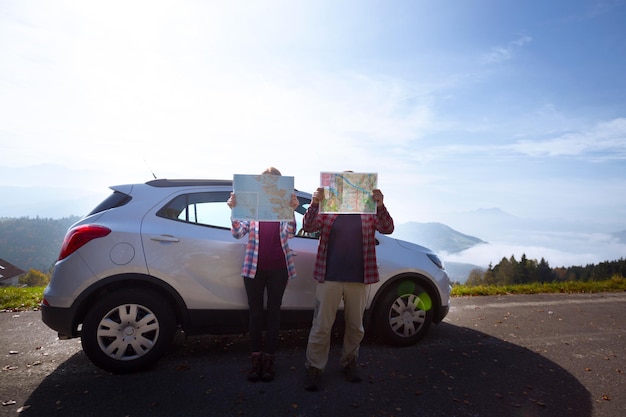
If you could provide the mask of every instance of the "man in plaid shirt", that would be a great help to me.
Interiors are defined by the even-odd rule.
[[[305,232],[321,232],[313,277],[318,281],[316,289],[316,304],[306,352],[306,373],[304,388],[311,391],[317,391],[319,378],[327,363],[329,354],[331,331],[340,302],[344,302],[345,331],[340,363],[349,382],[361,382],[356,363],[358,356],[360,344],[364,336],[363,317],[367,298],[366,285],[379,282],[375,248],[375,231],[390,235],[394,229],[393,220],[383,203],[383,195],[379,189],[373,190],[373,196],[377,206],[376,214],[327,214],[319,213],[320,200],[324,198],[324,188],[318,188],[313,194],[311,204],[304,215],[303,226]]]

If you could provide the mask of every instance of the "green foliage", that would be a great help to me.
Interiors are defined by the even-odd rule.
[[[457,285],[452,288],[452,296],[475,296],[498,295],[521,294],[558,293],[586,293],[609,292],[619,292],[626,291],[626,279],[622,276],[616,275],[609,279],[598,281],[574,281],[542,283],[538,282],[526,284],[502,285]]]
[[[50,275],[34,269],[30,269],[25,275],[19,278],[18,283],[22,285],[25,285],[29,287],[44,287],[49,283],[50,279]]]
[[[15,287],[0,287],[0,309],[5,310],[30,310],[39,308],[40,305],[43,298],[44,287],[25,287],[21,288]]]
[[[491,264],[485,272],[477,269],[471,271],[465,284],[467,286],[483,286],[495,285],[499,286],[520,285],[534,283],[569,282],[569,281],[582,282],[607,280],[614,276],[626,276],[626,259],[621,258],[616,261],[606,261],[597,265],[591,264],[584,266],[563,267],[552,269],[544,258],[539,261],[528,259],[524,253],[518,262],[514,256],[504,258],[493,268]]]
[[[23,270],[36,269],[40,271],[49,271],[56,261],[67,229],[80,218],[76,216],[58,219],[24,217],[20,218],[0,218],[0,257]]]

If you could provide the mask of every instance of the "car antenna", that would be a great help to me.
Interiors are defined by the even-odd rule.
[[[146,160],[144,158],[143,160],[146,166],[152,175],[154,179],[157,179],[157,177],[151,169]]]

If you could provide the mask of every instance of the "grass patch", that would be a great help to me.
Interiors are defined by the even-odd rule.
[[[452,296],[476,296],[497,295],[520,294],[559,293],[587,293],[610,292],[621,292],[626,291],[626,278],[617,276],[608,280],[600,281],[580,282],[576,281],[545,283],[536,283],[513,285],[507,285],[473,286],[457,285],[452,288]]]
[[[33,310],[38,309],[42,300],[43,296],[44,287],[0,287],[0,310],[10,310],[14,311],[25,310]]]
[[[539,283],[499,286],[475,286],[455,285],[452,289],[452,297],[524,294],[555,293],[587,293],[610,292],[621,292],[626,291],[626,278],[616,276],[608,280],[601,281],[581,282],[573,281],[553,283]],[[39,308],[43,295],[44,287],[0,287],[0,310],[9,310],[13,311],[26,310],[34,310]]]

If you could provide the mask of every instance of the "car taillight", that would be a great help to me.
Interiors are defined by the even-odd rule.
[[[78,226],[72,229],[66,234],[59,256],[58,260],[62,260],[73,253],[91,240],[106,236],[112,231],[104,226],[92,225],[84,225]]]

